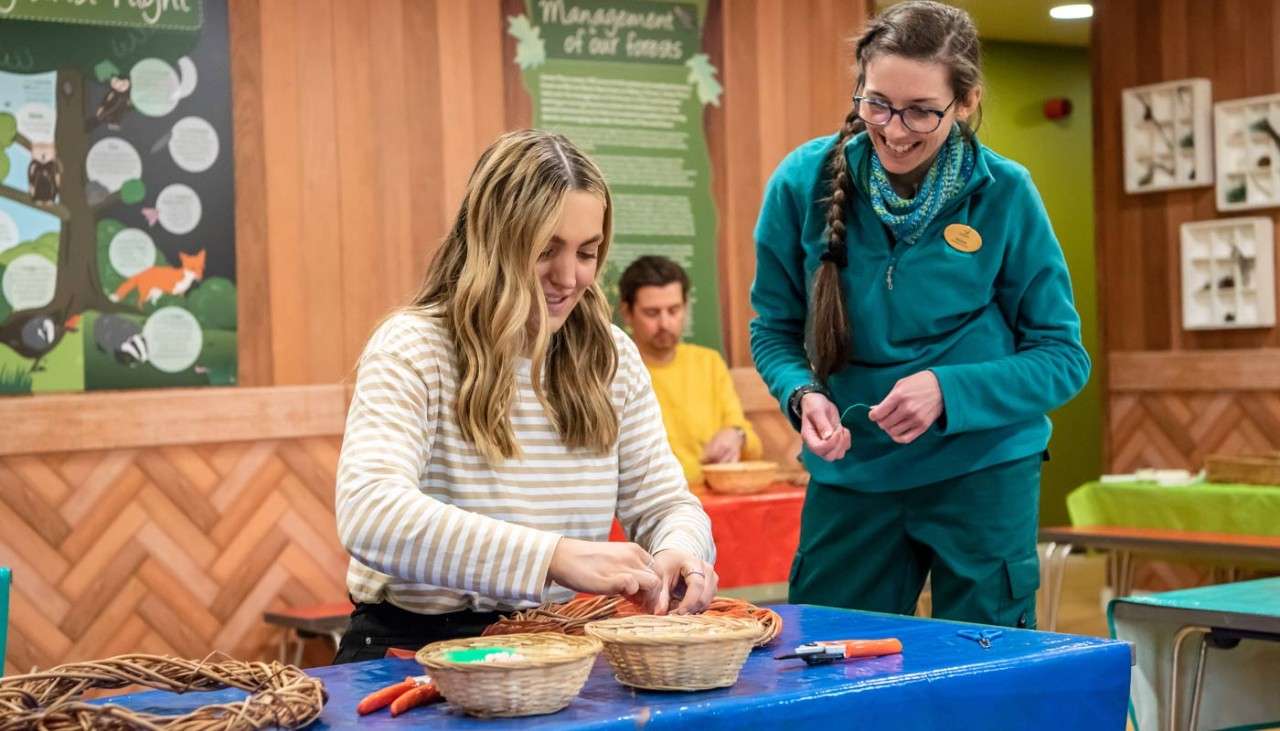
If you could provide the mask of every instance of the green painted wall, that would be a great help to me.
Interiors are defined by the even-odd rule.
[[[1082,48],[988,42],[983,45],[986,82],[980,138],[994,150],[1027,166],[1041,193],[1070,268],[1076,303],[1082,319],[1084,343],[1094,362],[1093,375],[1081,394],[1051,416],[1055,428],[1050,446],[1051,460],[1044,468],[1041,507],[1042,525],[1068,524],[1064,496],[1077,485],[1097,478],[1101,471],[1102,424],[1094,235],[1090,74],[1088,49]],[[1042,113],[1045,100],[1064,96],[1072,101],[1073,111],[1065,120],[1049,121]]]

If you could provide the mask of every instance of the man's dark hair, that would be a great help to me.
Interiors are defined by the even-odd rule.
[[[620,301],[629,306],[633,306],[639,289],[648,286],[662,287],[678,281],[681,286],[682,298],[687,302],[690,285],[688,275],[680,265],[668,258],[656,255],[646,255],[635,259],[625,270],[618,281]]]

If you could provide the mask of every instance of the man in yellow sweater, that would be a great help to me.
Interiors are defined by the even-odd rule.
[[[703,482],[702,464],[731,462],[761,458],[761,442],[745,417],[724,358],[714,349],[681,342],[688,304],[689,280],[684,270],[674,262],[661,256],[643,256],[631,263],[619,279],[621,312],[651,376],[670,444],[691,486]]]

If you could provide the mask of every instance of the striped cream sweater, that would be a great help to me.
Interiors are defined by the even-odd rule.
[[[558,537],[606,541],[615,513],[629,538],[653,552],[677,547],[710,561],[715,557],[709,522],[698,500],[688,492],[680,467],[669,446],[647,372],[633,343],[620,329],[612,328],[620,359],[612,387],[613,402],[621,423],[617,448],[602,456],[563,446],[531,387],[529,361],[519,364],[517,398],[512,411],[513,427],[524,458],[493,464],[462,437],[454,412],[455,376],[452,347],[440,320],[420,311],[394,314],[374,333],[362,356],[341,450],[336,497],[337,530],[352,558],[346,579],[350,593],[357,602],[389,602],[404,609],[431,614],[463,609],[506,610],[571,598],[572,591],[548,583],[547,572]]]

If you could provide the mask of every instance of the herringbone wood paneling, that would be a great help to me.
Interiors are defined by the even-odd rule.
[[[1112,472],[1125,473],[1144,467],[1166,467],[1199,470],[1208,454],[1257,454],[1280,450],[1280,392],[1260,391],[1172,392],[1112,392],[1109,413],[1112,446],[1110,468]]]
[[[347,557],[336,537],[332,500],[340,436],[0,457],[0,564],[14,568],[6,674],[131,651],[158,652],[198,659],[217,649],[243,660],[273,656],[279,634],[261,621],[264,610],[336,600],[345,596],[344,580]]]

